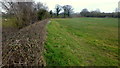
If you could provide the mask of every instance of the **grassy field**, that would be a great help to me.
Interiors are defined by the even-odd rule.
[[[51,23],[50,22],[47,26],[47,30],[48,32],[46,41],[45,46],[44,56],[46,61],[47,65],[52,66],[69,66],[67,65],[74,66],[78,65],[81,66],[116,66],[118,63],[118,26],[118,20],[114,18],[69,18],[67,19],[53,19],[52,18]]]

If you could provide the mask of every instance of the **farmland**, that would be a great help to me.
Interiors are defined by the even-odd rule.
[[[46,28],[47,30],[47,34],[46,41],[44,45],[45,50],[44,51],[44,57],[48,66],[117,66],[118,62],[118,25],[118,19],[114,18],[63,18],[60,18],[56,19],[51,19],[51,21],[49,24],[48,23]]]

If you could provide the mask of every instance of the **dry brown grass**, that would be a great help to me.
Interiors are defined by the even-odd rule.
[[[46,31],[45,30],[45,26],[48,21],[49,20],[45,20],[32,24],[31,25],[19,30],[20,31],[18,31],[14,33],[11,34],[13,35],[9,35],[9,34],[8,32],[9,37],[4,37],[6,35],[3,35],[3,37],[4,41],[2,43],[2,54],[3,52],[2,56],[3,56],[2,58],[3,66],[12,66],[10,65],[17,66],[45,66],[45,62],[42,56],[43,46],[45,38]]]

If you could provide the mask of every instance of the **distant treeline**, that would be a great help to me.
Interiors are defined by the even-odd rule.
[[[99,13],[87,12],[88,13],[81,12],[80,15],[84,17],[109,17],[120,18],[120,12],[114,13],[106,13],[102,12],[104,13]]]
[[[81,16],[84,17],[109,17],[120,18],[120,12],[108,13],[101,12],[103,13],[101,13],[99,9],[98,9],[94,11],[89,12],[87,9],[83,9],[80,13]]]

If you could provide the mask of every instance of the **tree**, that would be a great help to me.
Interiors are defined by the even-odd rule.
[[[81,16],[86,16],[86,18],[89,13],[89,11],[85,8],[80,12]]]
[[[38,20],[42,20],[48,18],[49,16],[49,12],[47,11],[48,9],[48,7],[44,4],[40,2],[39,1],[36,5],[37,14],[37,18]]]
[[[6,10],[7,13],[15,16],[13,17],[16,18],[17,22],[16,20],[16,26],[17,24],[18,28],[21,28],[28,25],[32,23],[32,22],[35,18],[36,14],[35,16],[34,4],[35,4],[33,1],[29,2],[15,2],[3,1],[5,2],[1,2],[3,7],[5,7],[2,9]]]
[[[66,17],[67,11],[67,7],[65,6],[63,6],[64,14],[64,19]]]
[[[64,5],[63,7],[64,13],[64,17],[67,15],[69,18],[70,16],[73,11],[73,9],[71,5]]]
[[[48,13],[46,12],[47,11],[47,7],[43,4],[39,2],[37,4],[33,1],[31,0],[31,2],[14,2],[7,0],[6,2],[6,0],[0,3],[2,4],[4,10],[8,13],[6,14],[9,14],[13,16],[14,16],[14,19],[15,17],[17,21],[16,22],[16,26],[17,24],[18,28],[21,28],[26,26],[36,21],[38,18],[37,16],[39,15],[37,15],[39,11],[40,14],[41,11],[45,11],[44,13],[47,13],[43,15],[42,13],[41,16],[43,16],[42,19],[45,18],[46,18],[46,17]],[[44,9],[46,10],[43,10]]]
[[[50,14],[52,18],[53,14],[52,10],[51,9]]]
[[[70,16],[70,15],[73,11],[73,9],[71,5],[66,5],[67,9],[67,14],[69,18]]]
[[[100,13],[100,9],[96,9],[95,11],[96,13]]]
[[[88,9],[87,10],[86,8],[81,11],[82,12],[86,13],[89,12]]]
[[[120,8],[116,8],[115,10],[116,14],[118,12],[120,12]]]
[[[48,7],[44,4],[40,2],[39,1],[36,5],[36,9],[38,12],[41,8],[42,9],[48,10]]]
[[[38,16],[38,20],[42,20],[48,18],[49,16],[49,14],[47,10],[43,9],[42,9],[40,10],[39,10],[37,14]]]
[[[61,6],[57,4],[55,7],[56,11],[56,15],[59,16],[60,11],[62,10]]]

